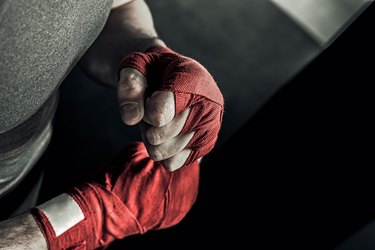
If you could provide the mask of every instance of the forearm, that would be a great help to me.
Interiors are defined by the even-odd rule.
[[[107,45],[119,44],[120,53],[122,54],[120,58],[134,51],[142,51],[155,44],[165,44],[159,39],[157,39],[157,33],[155,29],[151,13],[147,5],[144,0],[134,0],[117,8],[113,9],[101,36],[112,36],[113,40]]]
[[[161,164],[150,159],[143,143],[132,143],[124,149],[104,167],[100,169],[92,180],[83,182],[64,193],[32,209],[30,214],[20,216],[0,223],[0,249],[47,249],[47,243],[49,249],[101,249],[106,247],[114,241],[128,236],[166,228],[176,225],[184,218],[194,204],[197,196],[199,180],[199,165],[195,163],[174,173],[166,171]]]
[[[117,86],[117,72],[119,63],[123,57],[134,51],[142,51],[154,45],[166,46],[161,40],[157,38],[157,33],[154,27],[152,16],[148,7],[144,0],[135,0],[113,9],[101,34],[84,56],[81,61],[81,65],[86,72],[96,80],[102,83],[109,84],[113,86]]]
[[[9,250],[13,249],[15,250],[30,249],[47,249],[47,245],[45,239],[33,217],[31,214],[24,214],[5,221],[0,222],[0,249],[5,249]]]

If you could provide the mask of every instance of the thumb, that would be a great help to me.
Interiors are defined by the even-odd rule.
[[[147,85],[147,81],[145,77],[138,70],[131,68],[123,68],[120,72],[120,77],[117,91],[118,101],[123,122],[128,125],[134,125],[138,123],[143,119],[144,113],[144,101]]]

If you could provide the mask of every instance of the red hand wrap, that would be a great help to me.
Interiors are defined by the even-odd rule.
[[[127,147],[98,174],[94,181],[86,182],[74,188],[68,193],[77,203],[83,212],[85,219],[57,237],[48,219],[40,209],[33,209],[33,214],[47,241],[50,249],[94,249],[104,247],[115,239],[119,239],[131,235],[169,227],[174,225],[181,221],[195,202],[198,190],[199,174],[199,166],[197,162],[191,165],[172,172],[165,170],[160,163],[152,161],[149,157],[143,144],[139,143],[133,143]]]
[[[213,78],[210,74],[203,66],[193,59],[183,56],[169,49],[161,47],[153,47],[142,53],[136,52],[131,54],[123,59],[120,65],[120,70],[123,68],[133,68],[139,71],[145,76],[148,81],[148,86],[151,90],[168,91],[173,92],[175,96],[176,106],[175,114],[179,113],[187,108],[191,108],[191,112],[185,125],[181,132],[184,133],[195,131],[195,134],[187,146],[192,152],[184,165],[187,165],[210,152],[216,142],[222,121],[224,102],[223,97]]]

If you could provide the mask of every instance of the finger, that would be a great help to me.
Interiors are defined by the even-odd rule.
[[[161,161],[162,165],[169,171],[174,171],[182,167],[185,163],[189,156],[191,152],[191,149],[185,149],[181,151],[181,152],[174,156],[165,160]]]
[[[147,86],[147,81],[145,77],[137,70],[130,68],[123,68],[120,73],[120,78],[117,92],[121,115],[123,122],[128,125],[134,125],[138,123],[143,119],[144,113],[144,99]]]
[[[190,132],[182,135],[177,136],[160,145],[151,145],[147,142],[145,141],[144,134],[142,134],[143,139],[145,143],[148,153],[152,160],[159,161],[167,159],[179,153],[187,146],[194,134],[194,132]]]
[[[172,121],[165,125],[161,127],[155,127],[148,124],[144,122],[140,123],[142,132],[145,136],[149,144],[154,145],[159,145],[177,136],[182,130],[187,120],[190,113],[190,109],[187,109],[182,112],[172,119]]]
[[[143,120],[151,125],[156,127],[160,127],[165,125],[173,119],[175,115],[175,100],[173,92],[163,91],[156,91],[146,100],[146,104],[145,113]]]

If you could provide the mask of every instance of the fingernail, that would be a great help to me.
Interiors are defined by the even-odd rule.
[[[133,102],[134,103],[127,103],[121,106],[121,112],[123,119],[129,120],[133,120],[137,118],[140,114],[140,111],[139,106],[137,103]]]

